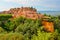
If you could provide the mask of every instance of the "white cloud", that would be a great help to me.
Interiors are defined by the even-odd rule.
[[[52,1],[50,0],[3,0],[6,2],[14,2],[20,4],[22,4],[24,6],[34,6],[32,5],[36,6],[39,5],[44,7],[48,7],[53,8],[57,6],[53,4],[47,4],[46,2]]]
[[[5,7],[1,6],[0,7],[0,11],[4,11],[2,10],[8,11],[10,8]]]
[[[6,2],[13,2],[23,4],[29,4],[31,2],[36,2],[41,0],[3,0]]]
[[[2,0],[7,3],[13,2],[11,3],[16,3],[21,6],[32,6],[38,9],[38,10],[40,9],[36,7],[41,7],[40,10],[48,10],[49,9],[50,11],[50,7],[52,9],[56,8],[60,8],[60,6],[57,6],[56,3],[52,3],[55,1],[53,0]],[[4,9],[4,10],[9,8],[6,7],[4,7],[0,9]],[[10,6],[10,8],[13,7],[15,6]],[[17,7],[17,6],[16,5],[16,7]]]
[[[3,0],[7,2],[13,2],[17,0],[15,0]]]

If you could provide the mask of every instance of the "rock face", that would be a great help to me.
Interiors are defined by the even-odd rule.
[[[17,17],[21,16],[32,19],[37,19],[42,17],[43,15],[42,14],[38,14],[35,8],[25,7],[20,8],[10,9],[10,10],[13,14],[13,18],[17,18]]]

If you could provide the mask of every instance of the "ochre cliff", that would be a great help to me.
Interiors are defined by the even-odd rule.
[[[13,16],[13,18],[16,18],[22,16],[27,18],[34,19],[42,18],[43,15],[42,14],[38,14],[36,10],[36,9],[28,7],[21,7],[23,8],[13,9],[9,10],[14,13]]]

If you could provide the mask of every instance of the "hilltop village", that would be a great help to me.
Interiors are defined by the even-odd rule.
[[[12,18],[17,18],[21,16],[26,18],[35,20],[36,19],[47,19],[51,17],[45,16],[43,14],[39,14],[35,8],[29,7],[22,7],[20,8],[12,8],[8,11],[4,11],[0,13],[2,14],[3,12],[5,14],[9,14],[7,13],[12,14]],[[44,20],[42,21],[42,25],[43,25],[45,30],[50,32],[54,32],[54,25],[53,24],[55,23],[51,22],[47,21],[49,20]]]

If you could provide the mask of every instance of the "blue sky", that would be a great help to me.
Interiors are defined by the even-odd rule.
[[[26,7],[33,7],[37,9],[39,11],[60,11],[60,0],[0,0],[0,11],[9,10],[11,8],[16,8],[14,7],[18,8],[16,7],[23,7],[21,6]]]

